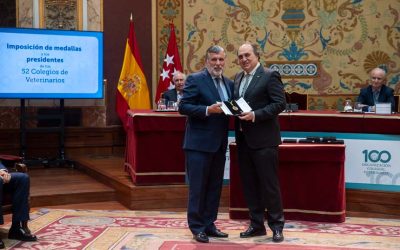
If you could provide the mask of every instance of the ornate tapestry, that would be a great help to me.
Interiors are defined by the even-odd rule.
[[[177,36],[182,44],[181,60],[186,74],[203,68],[205,51],[211,44],[219,44],[227,50],[227,57],[225,75],[232,77],[240,70],[236,57],[237,48],[245,41],[258,44],[262,52],[261,59],[262,64],[279,71],[282,76],[286,91],[319,95],[358,94],[360,89],[368,84],[368,73],[372,68],[380,66],[388,71],[387,85],[395,89],[395,94],[400,94],[400,68],[399,64],[400,50],[400,0],[277,0],[273,1],[261,0],[187,0],[164,0],[157,2],[157,43],[156,47],[161,65],[168,36],[167,24],[172,19],[177,27]],[[160,65],[156,69],[158,75]]]

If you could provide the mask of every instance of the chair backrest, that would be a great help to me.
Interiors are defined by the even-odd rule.
[[[302,94],[294,92],[291,93],[285,92],[286,98],[286,102],[289,103],[297,103],[298,105],[298,109],[301,110],[307,110],[307,94]]]
[[[5,167],[7,167],[10,172],[21,172],[26,173],[27,171],[27,166],[23,163],[21,162],[22,158],[20,156],[12,155],[1,154],[0,156],[0,160]]]

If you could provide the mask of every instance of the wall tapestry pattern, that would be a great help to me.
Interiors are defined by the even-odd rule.
[[[166,47],[168,30],[163,30],[159,27],[167,28],[167,21],[173,19],[179,33],[177,37],[182,39],[183,45],[182,59],[184,70],[188,73],[196,71],[203,67],[205,50],[212,44],[219,44],[228,51],[226,70],[228,76],[232,77],[240,70],[236,57],[237,48],[245,41],[258,44],[262,52],[261,60],[263,64],[279,71],[282,75],[286,91],[323,96],[332,95],[357,95],[360,89],[368,84],[368,72],[373,68],[378,66],[386,69],[388,73],[388,85],[395,89],[395,94],[400,94],[400,19],[400,0],[277,0],[273,1],[261,0],[191,0],[187,1],[166,0],[158,2],[157,19],[157,35],[164,39],[157,39],[157,49],[161,60]],[[181,20],[183,15],[182,25],[174,20]]]

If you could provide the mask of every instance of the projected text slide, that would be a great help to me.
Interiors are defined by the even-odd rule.
[[[32,29],[12,29],[14,32],[7,32],[7,29],[0,29],[0,97],[7,98],[102,98],[102,36],[95,32],[57,31],[36,30]]]

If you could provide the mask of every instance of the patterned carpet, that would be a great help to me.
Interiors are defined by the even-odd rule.
[[[29,225],[39,238],[39,242],[20,242],[7,239],[3,241],[9,249],[111,249],[141,249],[145,250],[162,249],[180,249],[185,250],[194,249],[198,250],[207,249],[231,249],[235,250],[244,249],[313,249],[317,250],[328,249],[400,249],[400,220],[371,219],[363,218],[347,218],[345,223],[321,223],[298,221],[287,221],[284,232],[285,238],[284,243],[276,244],[271,241],[271,235],[269,231],[267,237],[263,236],[246,239],[239,238],[239,232],[247,228],[247,221],[230,220],[227,214],[221,213],[217,222],[217,227],[230,235],[228,239],[217,239],[211,238],[210,244],[201,244],[193,241],[190,232],[187,228],[186,217],[185,213],[165,212],[133,211],[76,210],[50,209],[42,209],[31,214],[32,220]],[[5,225],[0,231],[1,236],[5,239],[9,225]]]

